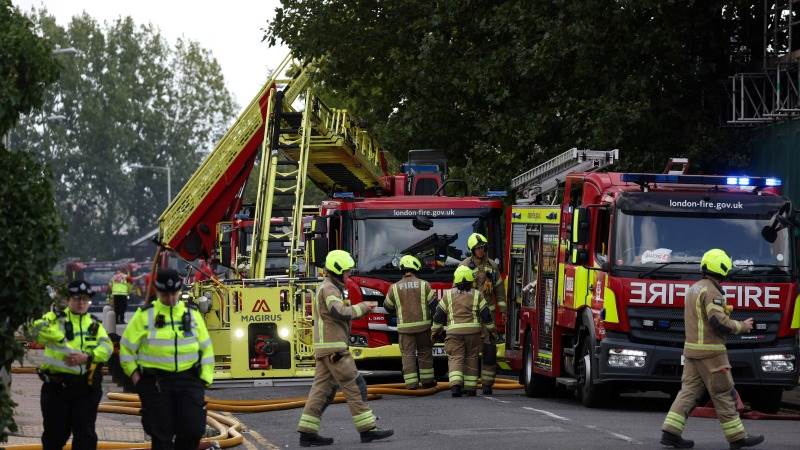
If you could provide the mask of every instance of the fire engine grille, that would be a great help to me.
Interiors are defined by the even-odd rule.
[[[683,315],[683,309],[648,307],[629,307],[627,311],[630,322],[631,338],[635,341],[645,343],[651,343],[669,346],[682,347],[684,342],[685,325]],[[781,315],[777,312],[753,311],[734,310],[731,317],[736,320],[744,320],[750,317],[754,318],[754,329],[752,333],[739,335],[728,335],[726,344],[731,347],[742,347],[755,346],[774,341],[777,337]]]

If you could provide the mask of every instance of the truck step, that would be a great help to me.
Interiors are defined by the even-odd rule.
[[[575,388],[577,384],[577,380],[575,378],[567,377],[557,377],[556,380],[556,384],[562,385],[568,388]]]

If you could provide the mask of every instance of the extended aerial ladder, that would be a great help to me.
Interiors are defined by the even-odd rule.
[[[286,242],[291,262],[288,275],[292,276],[298,265],[296,258],[300,253],[303,215],[310,208],[304,208],[305,185],[307,178],[326,193],[338,190],[360,192],[381,188],[384,176],[394,172],[399,164],[364,129],[358,126],[346,110],[329,108],[309,87],[314,66],[294,59],[289,55],[282,62],[256,96],[159,218],[159,240],[164,247],[174,250],[187,260],[211,257],[214,251],[216,226],[221,221],[233,218],[242,205],[245,184],[261,149],[255,219],[255,242],[249,272],[251,279],[264,277],[269,240]],[[274,216],[283,217],[291,227],[291,233],[277,233],[270,229],[269,219]],[[275,208],[279,198],[291,198],[291,207]],[[294,104],[302,96],[303,110],[296,111]]]
[[[313,307],[312,293],[318,282],[315,271],[306,259],[304,225],[319,208],[304,205],[307,180],[326,192],[343,191],[363,193],[384,188],[388,176],[396,171],[398,164],[345,110],[330,108],[313,92],[310,81],[315,67],[287,56],[256,96],[159,218],[159,239],[161,246],[174,251],[186,260],[211,259],[215,256],[218,235],[225,231],[221,224],[247,220],[252,221],[252,237],[245,276],[196,284],[193,291],[206,320],[217,356],[217,379],[271,377],[280,378],[313,375],[313,357],[311,312]],[[259,167],[255,208],[243,208],[245,186],[256,163]],[[268,260],[276,257],[289,258],[288,268],[278,276],[268,269]]]
[[[560,185],[564,182],[567,174],[579,172],[591,172],[600,170],[613,164],[619,159],[619,149],[605,151],[591,150],[572,148],[512,179],[511,185],[514,190],[521,194],[518,203],[523,204],[539,203],[546,200],[546,196],[557,190]]]

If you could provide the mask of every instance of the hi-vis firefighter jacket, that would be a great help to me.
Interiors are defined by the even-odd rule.
[[[100,322],[88,313],[80,315],[72,313],[68,308],[62,311],[49,312],[33,323],[33,334],[36,341],[45,346],[43,361],[40,369],[46,373],[79,375],[86,374],[91,364],[107,362],[113,350],[111,342],[105,330]],[[90,358],[85,364],[69,366],[64,362],[66,356],[75,353],[86,353]]]
[[[120,362],[125,372],[129,377],[137,368],[152,369],[175,373],[197,368],[200,379],[208,386],[213,382],[214,354],[211,339],[201,315],[194,306],[180,300],[172,307],[166,305],[159,300],[155,300],[145,307],[138,309],[127,326],[120,342]]]
[[[461,335],[481,333],[481,321],[489,332],[494,331],[495,327],[491,313],[483,296],[479,290],[475,289],[467,291],[462,291],[455,287],[447,291],[438,305],[434,315],[432,330],[436,332],[446,325],[448,335]]]
[[[399,281],[391,286],[388,290],[384,304],[384,308],[397,315],[397,333],[416,333],[430,330],[431,324],[430,310],[434,307],[437,300],[434,292],[427,281],[418,278],[412,274],[407,274]]]
[[[334,353],[347,350],[349,346],[350,330],[350,324],[351,320],[362,316],[367,312],[366,305],[362,303],[352,306],[347,298],[347,291],[344,285],[327,275],[318,290],[316,300],[317,304],[314,313],[314,332],[313,330],[315,356],[319,358]]]
[[[684,309],[685,333],[684,355],[688,358],[708,358],[727,353],[725,342],[728,334],[739,334],[745,329],[742,322],[730,319],[725,309],[726,301],[720,285],[711,279],[705,278],[693,284],[688,293]]]
[[[489,309],[494,315],[495,307],[495,302],[501,313],[505,314],[507,307],[503,282],[499,269],[496,263],[486,256],[480,260],[477,259],[473,256],[468,256],[460,265],[466,266],[473,270],[475,281],[475,287],[481,291],[487,299]]]

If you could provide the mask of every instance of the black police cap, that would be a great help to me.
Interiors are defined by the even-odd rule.
[[[175,269],[166,268],[168,269],[159,269],[156,276],[155,285],[156,289],[163,292],[178,292],[183,286],[183,280]]]
[[[69,296],[78,295],[87,295],[91,297],[94,293],[91,288],[91,284],[86,281],[82,280],[74,280],[68,284],[67,289]]]

